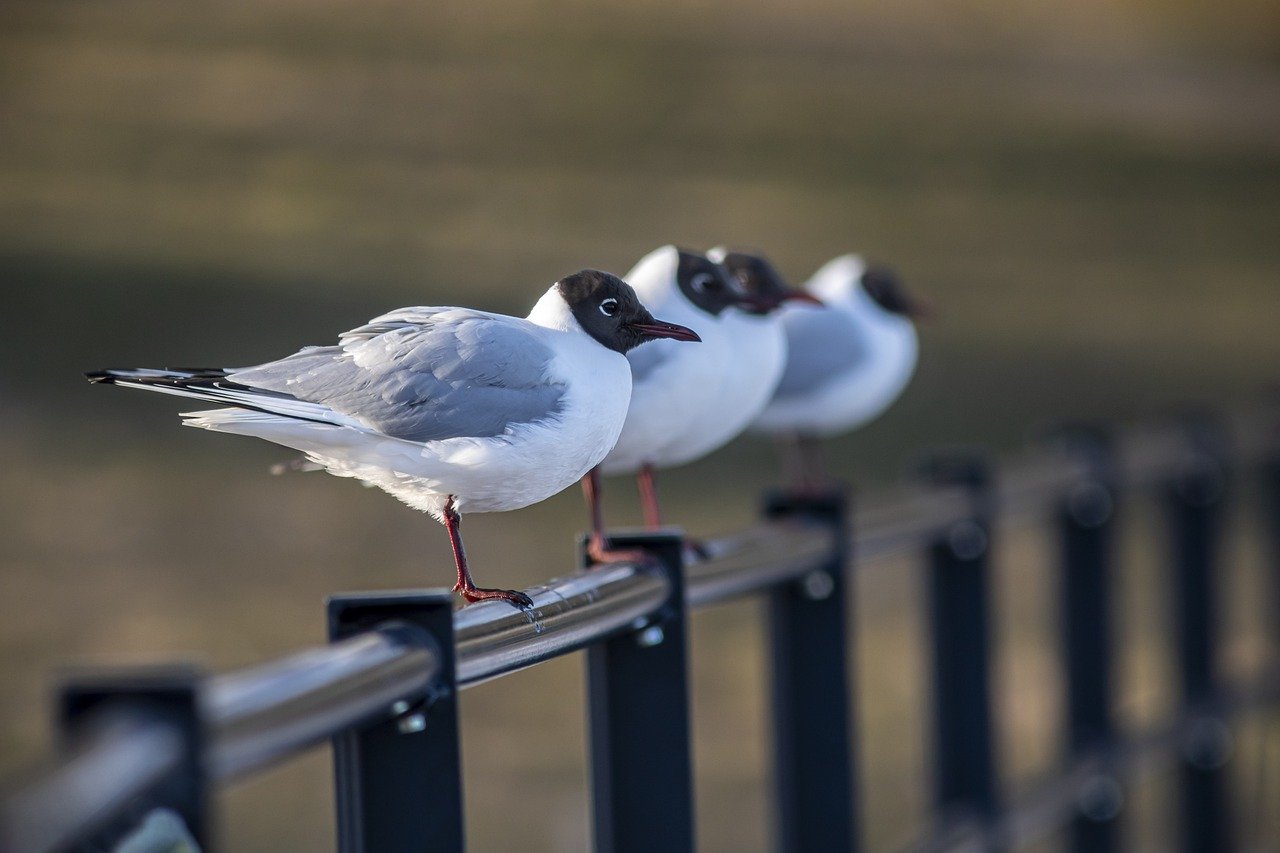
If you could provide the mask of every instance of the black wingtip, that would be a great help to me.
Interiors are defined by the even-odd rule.
[[[103,370],[101,371],[92,371],[83,373],[85,377],[90,383],[97,384],[114,384],[116,377],[111,371]]]

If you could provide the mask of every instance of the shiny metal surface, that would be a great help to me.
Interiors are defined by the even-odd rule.
[[[855,506],[851,545],[855,564],[862,564],[910,552],[926,544],[932,536],[959,520],[967,517],[971,510],[971,502],[961,489],[950,489],[906,492],[890,503],[881,504],[862,510]]]
[[[1280,673],[1273,666],[1226,690],[1212,712],[1185,710],[1179,718],[1151,731],[1137,734],[1074,762],[1039,785],[1033,786],[1016,799],[1003,819],[987,827],[979,821],[965,818],[933,828],[927,835],[904,849],[916,853],[968,850],[1021,849],[1049,839],[1092,803],[1109,795],[1122,797],[1152,777],[1167,773],[1185,762],[1188,748],[1204,730],[1229,732],[1227,724],[1258,713],[1272,714],[1280,699]]]
[[[206,768],[215,781],[233,780],[319,743],[348,728],[405,711],[403,704],[427,696],[442,664],[427,635],[412,626],[395,624],[332,645],[308,650],[264,666],[211,679],[200,694],[208,734]],[[130,799],[176,769],[184,757],[181,733],[173,723],[138,712],[112,712],[89,724],[76,744],[0,802],[0,851],[44,850],[66,846],[126,806]],[[454,613],[458,682],[465,686],[512,672],[622,632],[640,630],[671,593],[668,582],[658,567],[618,562],[528,589],[536,607],[528,613],[497,601],[468,606]],[[707,542],[709,557],[691,560],[686,570],[688,605],[706,606],[802,578],[824,563],[837,543],[830,528],[790,518]],[[921,849],[952,849],[995,832],[1003,839],[1034,839],[1075,812],[1082,791],[1112,773],[1130,775],[1168,760],[1190,736],[1177,727],[1109,755],[1104,773],[1093,763],[1071,769],[997,827],[976,830],[962,821],[929,838]],[[852,543],[855,561],[863,565],[918,549],[975,511],[971,496],[958,487],[902,490],[886,502],[856,510]],[[991,509],[1001,525],[1041,520],[1090,475],[1087,465],[1068,457],[1040,455],[1008,467],[995,485]],[[1185,433],[1166,430],[1127,431],[1117,445],[1119,478],[1127,487],[1141,489],[1162,485],[1187,470],[1217,464],[1210,453],[1189,445]],[[1269,421],[1235,433],[1235,465],[1275,452],[1276,435]],[[1274,677],[1254,701],[1277,702]]]
[[[670,594],[668,581],[657,567],[617,562],[525,590],[535,603],[532,612],[520,611],[503,602],[482,602],[459,609],[454,618],[458,681],[461,686],[469,686],[580,648],[617,632],[643,624],[644,619],[662,605]]]
[[[407,625],[390,627],[327,646],[305,650],[277,662],[213,678],[200,699],[211,737],[206,768],[215,779],[234,779],[321,742],[351,726],[391,714],[391,706],[399,701],[412,701],[424,697],[440,670],[440,660],[426,633]]]
[[[686,570],[686,600],[691,607],[700,607],[763,590],[775,585],[800,578],[822,565],[829,557],[836,543],[829,528],[797,521],[768,523],[734,535],[706,542],[710,556],[689,564]]]
[[[64,849],[120,813],[138,793],[149,788],[180,765],[184,751],[181,731],[177,725],[149,715],[106,712],[102,718],[87,723],[85,732],[58,761],[26,781],[26,785],[5,799],[0,807],[0,849],[10,853]]]

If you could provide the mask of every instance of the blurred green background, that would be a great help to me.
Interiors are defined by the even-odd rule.
[[[924,334],[921,372],[901,403],[879,422],[832,448],[839,470],[873,493],[925,445],[976,442],[1012,449],[1037,425],[1065,416],[1137,420],[1189,401],[1237,405],[1270,386],[1280,364],[1280,6],[1269,0],[1129,0],[746,4],[728,0],[621,2],[264,0],[207,4],[11,0],[0,8],[0,459],[0,665],[0,772],[23,766],[46,748],[49,675],[61,662],[196,657],[217,669],[246,665],[321,639],[323,597],[330,591],[449,583],[452,570],[443,529],[381,494],[319,475],[267,476],[285,450],[178,428],[174,401],[88,387],[79,372],[101,366],[243,364],[281,356],[399,305],[457,303],[521,314],[555,278],[587,265],[622,272],[657,244],[757,246],[799,280],[831,256],[853,250],[893,265],[941,310]],[[579,850],[586,846],[580,662],[573,657],[468,692],[464,698],[468,806],[473,849]],[[868,831],[875,850],[909,838],[925,799],[925,692],[917,567],[907,561],[860,578],[859,679]],[[761,656],[753,604],[699,614],[693,626],[701,840],[708,851],[766,849]],[[1011,535],[1000,576],[997,680],[1010,785],[1052,765],[1058,685],[1045,543]],[[327,755],[322,750],[222,798],[227,850],[323,850],[332,845]],[[527,511],[467,519],[467,541],[481,583],[528,584],[569,570],[583,511],[573,489]],[[1135,721],[1158,717],[1169,691],[1159,550],[1140,524],[1127,547],[1124,712]],[[775,468],[770,447],[744,440],[713,458],[662,479],[672,518],[703,534],[747,524]],[[1258,555],[1233,543],[1231,667],[1245,671],[1260,657]],[[1168,829],[1158,787],[1138,802],[1153,850]],[[622,524],[639,520],[629,485],[609,485],[610,517]],[[1257,807],[1251,832],[1275,831],[1275,814]]]

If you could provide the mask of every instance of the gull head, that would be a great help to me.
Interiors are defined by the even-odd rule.
[[[889,268],[871,264],[863,272],[859,281],[861,288],[880,309],[887,313],[913,319],[927,318],[933,314],[932,305],[927,301],[910,295],[904,287],[898,275]]]
[[[661,338],[683,341],[700,341],[698,335],[688,327],[656,320],[640,301],[633,289],[621,279],[609,273],[588,269],[569,275],[557,282],[556,289],[581,328],[603,346],[622,354],[644,342]]]
[[[735,278],[746,295],[740,307],[749,314],[766,314],[775,310],[788,300],[820,305],[821,301],[805,291],[791,286],[767,259],[758,254],[720,249],[714,249],[711,254]]]
[[[675,274],[677,287],[688,302],[708,315],[717,316],[729,307],[742,305],[748,296],[723,266],[701,253],[680,249],[678,253],[678,261]]]

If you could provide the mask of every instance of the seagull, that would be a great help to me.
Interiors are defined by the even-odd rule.
[[[909,296],[896,275],[885,267],[870,265],[854,254],[837,257],[818,270],[804,287],[826,307],[796,305],[783,311],[780,318],[787,339],[788,355],[785,369],[771,401],[751,426],[753,431],[790,439],[796,451],[795,466],[803,492],[815,489],[820,479],[816,456],[816,440],[853,430],[876,418],[900,396],[914,373],[918,355],[918,339],[914,321],[932,312],[927,302]]]
[[[789,302],[819,303],[818,299],[805,291],[790,286],[767,259],[760,255],[716,247],[707,256],[722,265],[739,283],[747,296],[723,315],[723,326],[729,340],[730,356],[724,371],[717,402],[701,412],[668,464],[674,466],[696,461],[725,445],[738,436],[752,423],[770,401],[783,374],[787,359],[787,339],[780,321],[779,308]]]
[[[625,277],[646,305],[697,332],[702,342],[698,347],[683,347],[663,341],[626,353],[632,375],[632,398],[618,442],[598,468],[593,468],[582,482],[593,526],[588,552],[599,562],[619,555],[604,549],[600,474],[636,474],[647,525],[656,528],[661,522],[652,470],[674,464],[699,417],[714,421],[719,389],[733,352],[722,319],[728,308],[750,300],[724,268],[703,254],[667,245],[648,253]]]
[[[228,407],[182,414],[184,425],[261,438],[302,451],[310,462],[338,476],[356,478],[436,517],[448,530],[457,570],[456,592],[469,602],[496,599],[529,609],[533,601],[519,591],[476,587],[470,574],[460,534],[461,513],[514,510],[541,501],[572,484],[602,460],[621,433],[631,396],[631,370],[625,354],[649,340],[698,341],[697,333],[684,326],[655,320],[625,281],[605,272],[587,269],[561,279],[544,294],[525,319],[457,307],[409,307],[390,312],[340,335],[337,345],[309,347],[279,360],[245,368],[106,370],[85,374],[92,381],[186,396]]]

